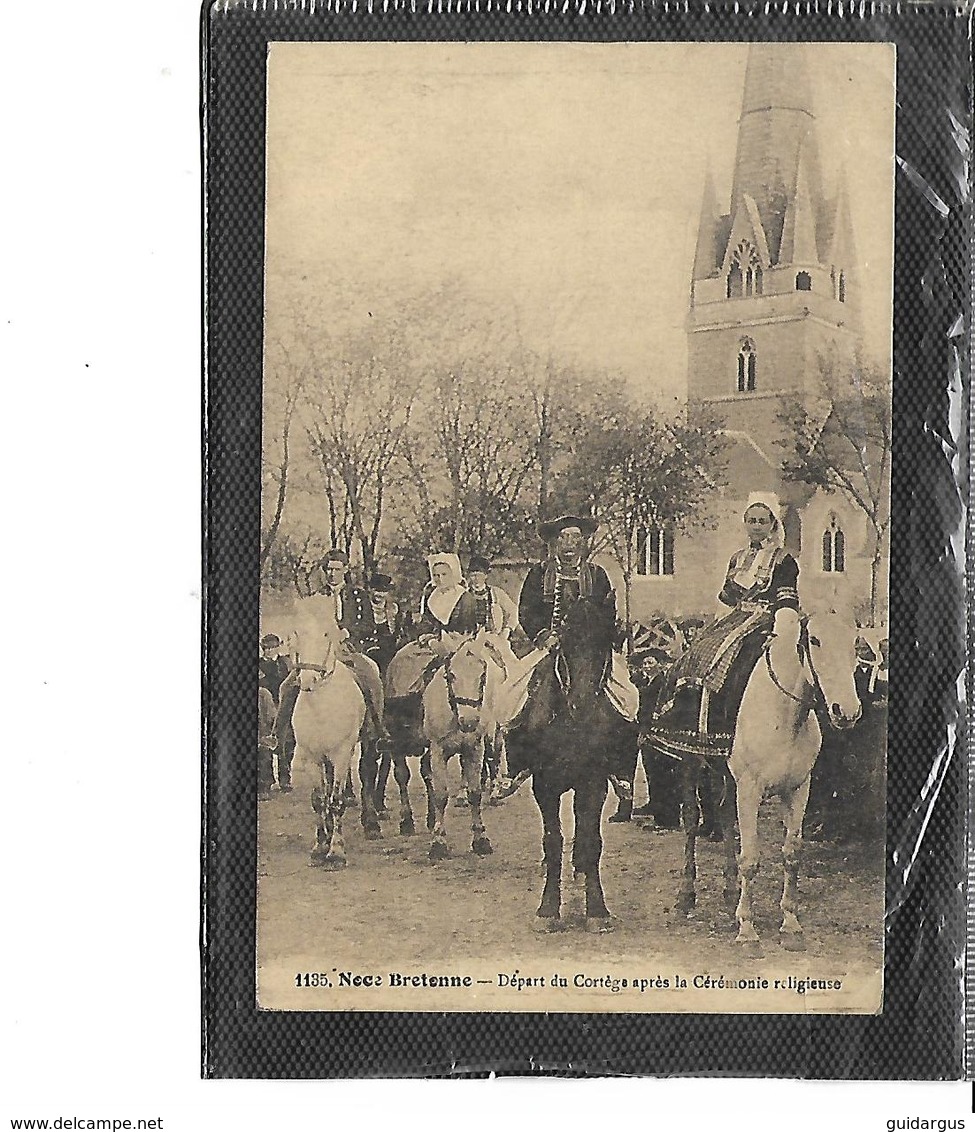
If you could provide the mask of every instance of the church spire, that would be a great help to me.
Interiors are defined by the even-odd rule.
[[[805,146],[800,151],[795,190],[788,203],[784,220],[779,256],[779,263],[806,266],[815,266],[821,262],[817,238],[816,208],[809,190],[809,177],[804,158]]]
[[[725,249],[718,247],[718,238],[719,217],[716,192],[710,161],[706,169],[693,273],[693,280],[709,278],[717,272]]]
[[[803,45],[753,44],[749,48],[739,129],[731,209],[733,216],[750,196],[757,206],[767,239],[772,264],[780,262],[782,238],[787,212],[796,195],[800,164],[804,166],[805,192],[813,202],[823,197],[816,139],[814,111],[807,71],[807,47]]]

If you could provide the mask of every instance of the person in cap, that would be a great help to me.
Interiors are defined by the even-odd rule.
[[[615,823],[629,822],[632,817],[645,818],[653,817],[656,828],[679,828],[680,818],[677,773],[678,763],[672,758],[661,759],[656,751],[638,742],[634,754],[634,761],[628,777],[635,786],[636,772],[642,760],[648,789],[648,801],[644,806],[634,807],[633,793],[618,795],[617,811],[608,820]],[[661,684],[675,657],[664,647],[658,644],[635,650],[628,656],[633,680],[639,691],[641,723],[651,718]]]
[[[539,535],[547,544],[548,552],[545,560],[533,566],[524,580],[519,598],[518,615],[520,624],[537,649],[557,651],[560,630],[573,605],[579,602],[589,603],[601,612],[609,634],[615,635],[617,630],[616,597],[610,578],[602,567],[590,561],[591,548],[590,541],[598,525],[589,517],[568,513],[539,524]],[[631,679],[621,652],[614,648],[604,687],[605,695],[614,708],[629,722],[636,723],[639,707],[639,694]],[[509,797],[529,776],[528,766],[518,766],[509,743],[509,774],[514,776],[501,786],[498,796]]]
[[[281,687],[292,673],[292,665],[288,657],[282,653],[282,642],[278,634],[268,633],[261,638],[261,653],[259,661],[259,687],[267,691],[273,708],[272,723],[279,706]],[[281,741],[267,750],[277,750],[277,783],[282,792],[291,792],[291,772],[296,746],[295,734],[289,720],[282,730]],[[268,789],[275,779],[272,768],[271,783],[266,784]]]
[[[282,644],[281,638],[272,632],[263,636],[260,643],[261,650],[259,661],[259,684],[268,689],[275,703],[278,704],[280,687],[291,671],[291,666],[287,657],[281,654]]]
[[[489,559],[481,555],[474,555],[470,557],[467,575],[466,593],[462,594],[448,621],[448,629],[472,635],[482,630],[507,640],[518,627],[518,613],[514,602],[503,589],[489,584],[488,577],[492,567]]]
[[[689,616],[681,619],[678,623],[678,627],[683,638],[685,648],[690,646],[691,644],[705,626],[706,622],[703,618],[695,616]]]
[[[761,500],[751,503],[742,515],[748,544],[731,556],[718,600],[732,610],[709,627],[699,631],[673,668],[663,690],[651,731],[654,740],[676,756],[730,750],[740,699],[769,632],[794,624],[799,619],[798,563],[780,544],[780,525],[772,506]]]
[[[381,673],[385,673],[389,663],[395,653],[400,635],[400,609],[398,603],[392,598],[393,581],[390,575],[376,572],[371,575],[367,587],[371,617],[374,628],[372,637],[365,642],[364,652],[378,664]]]

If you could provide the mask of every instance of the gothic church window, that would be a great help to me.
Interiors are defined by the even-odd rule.
[[[839,526],[835,515],[830,515],[830,524],[824,532],[822,542],[822,567],[824,572],[831,573],[845,572],[845,536],[843,531]]]
[[[674,532],[667,528],[660,527],[637,532],[637,574],[645,576],[674,576]]]
[[[748,242],[742,241],[734,252],[727,279],[726,294],[728,298],[737,298],[763,295],[763,274],[761,265],[756,251]]]
[[[727,288],[726,292],[728,298],[738,298],[742,297],[743,291],[743,283],[741,270],[737,263],[732,263],[727,280]]]
[[[812,280],[810,274],[804,271],[800,271],[796,276],[795,285],[797,291],[805,291],[807,292],[812,290]]]
[[[754,341],[746,337],[740,343],[737,360],[737,389],[739,393],[756,391],[756,353]]]

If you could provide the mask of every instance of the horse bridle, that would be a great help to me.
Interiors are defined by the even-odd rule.
[[[444,669],[445,680],[449,704],[455,719],[460,723],[458,708],[462,706],[474,707],[479,709],[483,707],[488,672],[487,662],[479,659],[483,666],[483,671],[480,678],[477,697],[475,698],[457,696],[454,687],[454,675],[451,665],[454,655],[447,659]]]
[[[301,661],[300,655],[296,655],[294,670],[297,673],[303,671],[314,671],[326,677],[330,676],[334,671],[334,665],[330,668],[326,668],[325,666]]]
[[[826,699],[812,655],[812,648],[808,630],[808,621],[802,618],[800,625],[800,632],[797,644],[797,652],[801,665],[806,664],[813,679],[812,696],[811,700],[806,696],[797,696],[784,687],[773,670],[770,652],[770,642],[763,650],[768,674],[773,683],[785,696],[801,705],[810,707],[825,706]]]

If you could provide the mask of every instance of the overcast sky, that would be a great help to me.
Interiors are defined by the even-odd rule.
[[[268,80],[267,308],[269,334],[280,333],[297,305],[333,336],[394,312],[400,304],[448,287],[451,319],[461,310],[494,327],[503,341],[514,325],[526,343],[557,358],[621,374],[664,397],[685,395],[685,319],[705,170],[710,162],[722,208],[728,209],[747,46],[701,44],[272,44]],[[829,192],[845,166],[859,258],[865,345],[880,362],[889,362],[893,194],[894,52],[888,45],[814,45],[804,48],[816,107],[821,157]]]

